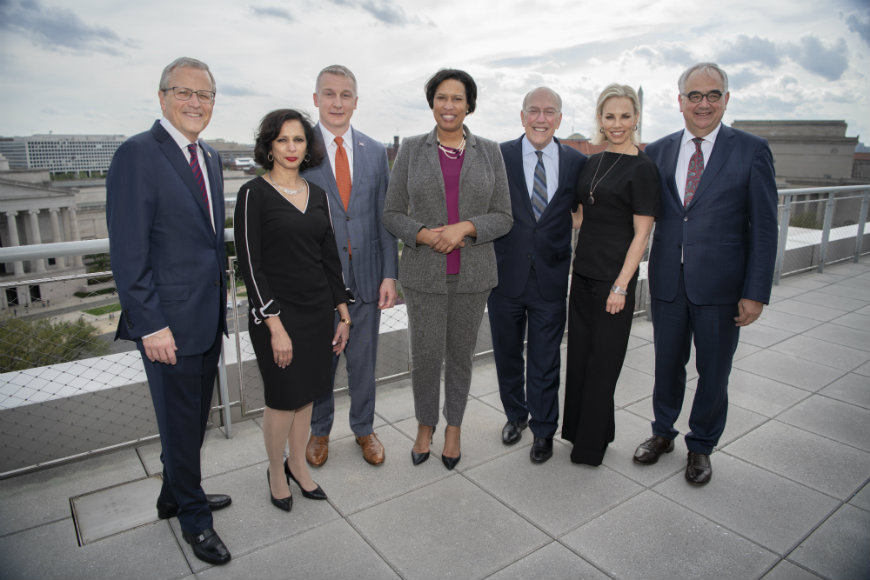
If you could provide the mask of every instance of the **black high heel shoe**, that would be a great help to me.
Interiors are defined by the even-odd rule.
[[[442,455],[442,462],[448,470],[453,470],[459,462],[461,458],[461,452],[460,455],[456,457],[449,457],[445,455]]]
[[[428,460],[430,455],[429,451],[423,453],[419,453],[415,452],[412,447],[411,456],[413,465],[416,466]],[[434,425],[432,429],[432,434],[430,438],[430,446],[434,439],[434,435],[436,428]]]
[[[299,483],[290,470],[285,459],[284,466],[284,470],[289,485],[290,480],[294,481],[299,487],[303,496],[309,499],[318,500],[325,500],[329,498],[320,486],[316,484],[317,488],[310,492],[305,490]]]
[[[271,488],[269,468],[267,468],[267,484],[269,485],[270,497],[272,504],[284,511],[290,512],[292,508],[293,500],[292,494],[286,498],[280,499],[274,497],[271,493]]]

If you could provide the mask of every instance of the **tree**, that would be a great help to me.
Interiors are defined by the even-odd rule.
[[[0,373],[72,361],[105,354],[108,350],[108,345],[97,337],[98,329],[84,320],[54,323],[46,319],[28,320],[12,318],[0,321]]]

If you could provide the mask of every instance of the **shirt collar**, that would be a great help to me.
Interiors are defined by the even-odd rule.
[[[720,122],[713,131],[701,139],[712,144],[714,143],[720,130],[723,124]],[[687,129],[684,129],[682,138],[681,145],[685,147],[685,146],[696,137]]]
[[[186,150],[191,141],[185,136],[175,127],[172,124],[169,120],[163,117],[159,120],[161,124],[181,149]],[[194,142],[198,144],[198,140]]]
[[[544,147],[543,151],[544,157],[554,160],[557,159],[558,146],[554,137],[548,145]],[[529,141],[526,135],[523,135],[521,143],[522,143],[522,154],[525,158],[526,155],[532,155],[536,150],[532,144]]]
[[[320,129],[324,142],[328,146],[335,146],[334,140],[336,136],[322,124],[318,122],[318,126]],[[349,124],[347,131],[343,134],[338,136],[342,137],[344,143],[352,146],[352,128]]]

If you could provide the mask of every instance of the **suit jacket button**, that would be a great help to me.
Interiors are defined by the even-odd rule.
[[[346,221],[351,221],[351,217],[350,216],[346,216]]]
[[[688,217],[686,215],[684,218],[684,222],[687,222],[688,221]]]

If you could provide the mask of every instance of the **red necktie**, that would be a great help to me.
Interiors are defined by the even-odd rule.
[[[701,148],[702,138],[693,138],[696,148],[690,159],[688,168],[684,198],[684,208],[690,203],[697,189],[704,167],[704,160],[703,153]]]
[[[346,152],[343,147],[343,137],[335,137],[334,140],[337,146],[335,158],[335,172],[336,182],[345,210],[348,211],[352,185],[348,158]]]
[[[190,153],[190,167],[198,184],[204,200],[207,211],[211,212],[208,199],[208,195],[204,178],[198,159],[198,153],[197,155],[198,148],[196,144],[189,144],[187,147]]]

